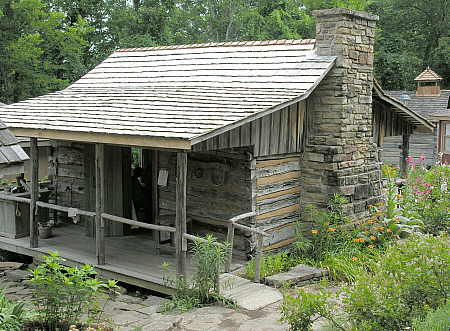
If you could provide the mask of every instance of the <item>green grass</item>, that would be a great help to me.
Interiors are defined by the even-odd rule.
[[[430,313],[423,319],[418,319],[413,322],[413,331],[446,331],[450,330],[450,303],[447,304],[434,311]]]

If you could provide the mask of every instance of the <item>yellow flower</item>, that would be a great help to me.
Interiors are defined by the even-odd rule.
[[[367,247],[370,249],[372,249],[376,246],[372,245],[369,245]]]
[[[369,210],[370,209],[374,208],[374,206],[372,205],[368,205]]]
[[[398,199],[402,199],[400,198],[404,197],[400,194],[398,194],[396,195]]]
[[[311,232],[313,234],[317,234],[320,232],[318,230],[312,229]]]
[[[377,211],[376,214],[376,216],[381,216],[385,213],[382,211]]]
[[[390,229],[386,229],[386,233],[387,232],[391,233],[393,231]]]
[[[334,228],[331,227],[329,228],[328,229],[329,232],[333,232],[337,230],[338,229]]]
[[[357,261],[359,259],[356,257],[352,257],[352,261]]]
[[[376,236],[372,235],[369,237],[372,241],[373,241],[377,239]]]
[[[363,238],[357,238],[352,240],[354,241],[352,242],[357,242],[361,243],[365,241],[365,239]]]
[[[392,220],[395,220],[393,221],[397,223],[400,222],[400,218],[398,217],[396,217]]]

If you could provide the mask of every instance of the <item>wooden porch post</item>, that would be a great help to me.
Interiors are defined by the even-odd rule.
[[[177,270],[178,275],[186,276],[186,261],[187,243],[184,235],[187,229],[186,224],[186,190],[187,168],[187,152],[177,152],[177,157],[176,200],[176,248]]]
[[[400,161],[400,174],[402,177],[406,177],[407,173],[407,159],[409,155],[410,135],[410,126],[411,125],[407,124],[403,127],[402,134],[402,149]]]
[[[95,146],[95,163],[96,175],[95,179],[96,193],[96,214],[95,218],[96,240],[96,253],[97,261],[98,265],[105,265],[105,245],[104,226],[104,222],[101,215],[104,211],[104,144],[98,144],[98,142]]]
[[[39,197],[39,184],[38,180],[39,166],[39,155],[37,142],[37,138],[30,138],[30,154],[32,166],[31,169],[31,191],[30,214],[30,248],[38,248],[38,231],[37,212],[37,208],[36,203]]]

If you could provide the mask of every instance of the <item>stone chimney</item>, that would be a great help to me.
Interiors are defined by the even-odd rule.
[[[316,53],[320,56],[335,56],[337,62],[308,100],[307,109],[310,130],[302,164],[302,187],[300,201],[302,207],[310,204],[325,207],[333,194],[338,193],[346,197],[349,202],[345,207],[346,213],[357,218],[367,214],[367,206],[379,201],[381,195],[380,166],[376,158],[376,146],[373,142],[372,133],[372,105],[374,30],[378,17],[366,13],[343,9],[327,9],[312,12],[316,19]]]

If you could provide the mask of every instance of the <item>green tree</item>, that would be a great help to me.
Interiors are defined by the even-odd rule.
[[[85,71],[83,58],[87,45],[84,36],[91,30],[86,20],[80,19],[73,25],[69,26],[64,23],[64,16],[61,12],[50,11],[48,6],[40,0],[0,0],[0,8],[3,15],[0,21],[0,97],[3,102],[16,102],[34,96],[40,95],[55,90],[64,88],[69,83],[79,78]]]
[[[450,68],[449,64],[450,50],[450,8],[448,0],[377,0],[370,5],[370,11],[380,16],[378,24],[379,30],[377,34],[375,65],[377,77],[383,82],[385,88],[394,89],[414,89],[414,78],[428,65],[445,78],[444,86],[449,86]]]

